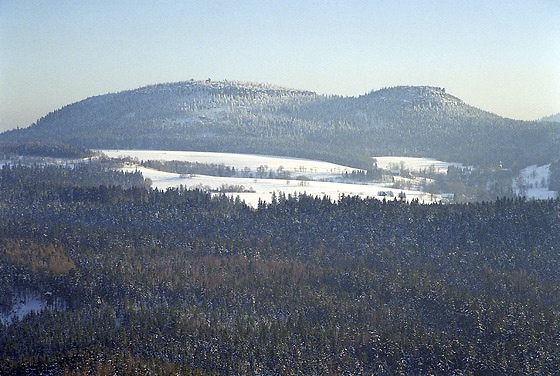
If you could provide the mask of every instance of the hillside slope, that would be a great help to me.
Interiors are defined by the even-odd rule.
[[[541,118],[540,121],[555,122],[560,122],[560,113],[556,113],[558,114],[555,114]]]
[[[524,122],[508,119],[477,109],[446,93],[444,89],[431,87],[399,87],[383,89],[358,97],[323,96],[307,91],[293,90],[266,85],[236,82],[188,81],[179,83],[161,84],[123,92],[92,97],[64,107],[47,115],[28,128],[6,132],[0,135],[0,140],[20,141],[43,140],[63,142],[76,146],[92,148],[134,148],[257,153],[312,158],[353,165],[357,167],[368,167],[368,158],[373,155],[424,156],[470,164],[502,164],[510,166],[544,163],[559,158],[560,127],[558,123]]]

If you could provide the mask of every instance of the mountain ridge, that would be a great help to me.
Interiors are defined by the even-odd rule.
[[[9,141],[43,140],[66,143],[76,147],[99,148],[135,148],[258,153],[319,159],[361,167],[367,167],[369,157],[379,155],[423,156],[472,164],[486,164],[516,166],[547,162],[559,158],[560,130],[556,123],[528,122],[509,119],[473,107],[439,87],[425,86],[399,86],[377,90],[355,97],[317,94],[311,91],[291,89],[265,84],[236,81],[190,81],[145,86],[140,88],[95,96],[70,104],[48,114],[29,127],[0,133],[0,140]]]

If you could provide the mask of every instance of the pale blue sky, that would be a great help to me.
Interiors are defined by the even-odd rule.
[[[119,91],[156,83],[209,78],[261,82],[331,94],[355,96],[384,87],[400,85],[427,85],[440,86],[472,105],[508,117],[529,120],[560,112],[560,0],[462,1],[423,0],[407,1],[296,1],[234,0],[230,1],[56,0],[0,0],[0,130],[27,126],[51,111],[90,96]]]

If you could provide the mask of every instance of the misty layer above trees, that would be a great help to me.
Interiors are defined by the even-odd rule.
[[[520,168],[533,164],[545,164],[560,159],[560,122],[525,122],[508,119],[477,109],[446,93],[444,89],[431,87],[398,87],[379,90],[356,98],[318,95],[312,92],[293,90],[258,84],[231,82],[187,82],[156,85],[119,93],[97,96],[64,107],[47,115],[28,128],[6,132],[0,135],[0,139],[13,141],[48,140],[64,142],[77,147],[212,151],[254,153],[312,158],[365,168],[370,167],[370,156],[391,155],[429,157],[472,165],[498,166]]]

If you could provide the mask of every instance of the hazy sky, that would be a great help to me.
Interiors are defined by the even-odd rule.
[[[448,92],[475,106],[507,117],[529,120],[560,112],[560,0],[498,1],[494,0],[334,1],[199,0],[195,1],[89,0],[0,0],[0,130],[27,126],[51,111],[90,96],[119,91],[156,83],[209,78],[260,82],[330,94],[356,96],[384,87],[400,85],[428,85],[445,87]]]

